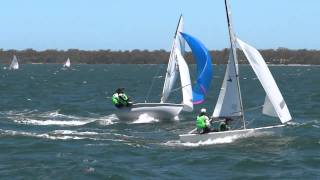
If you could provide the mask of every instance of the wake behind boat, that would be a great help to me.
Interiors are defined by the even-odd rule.
[[[212,71],[211,58],[205,46],[198,40],[190,35],[183,33],[183,18],[181,15],[179,21],[176,31],[169,59],[169,61],[161,99],[160,103],[135,103],[128,107],[118,108],[117,107],[116,114],[121,120],[133,120],[139,118],[140,115],[145,114],[158,119],[173,119],[180,114],[181,111],[186,111],[191,112],[193,109],[193,104],[197,104],[203,102],[206,93],[209,87],[212,76]],[[192,85],[188,66],[183,56],[185,49],[185,42],[186,40],[195,57],[197,64],[197,83],[192,91]],[[169,97],[177,80],[178,76],[180,76],[181,87],[177,89],[181,89],[183,98],[182,103],[177,104],[171,103],[167,103]]]
[[[242,125],[239,129],[235,129],[221,132],[212,132],[205,134],[197,134],[195,130],[191,131],[187,134],[180,135],[180,142],[189,142],[193,143],[201,141],[214,140],[221,138],[236,136],[246,136],[253,132],[262,131],[272,131],[284,127],[286,123],[292,119],[291,115],[276,83],[261,54],[253,47],[249,45],[237,38],[233,31],[231,20],[231,13],[227,1],[225,0],[225,3],[227,18],[230,40],[231,47],[225,75],[216,106],[212,115],[213,123],[215,120],[224,119],[226,123],[228,119],[241,119]],[[282,124],[280,125],[263,127],[247,129],[245,120],[242,100],[240,88],[238,63],[236,49],[236,44],[243,51],[266,93],[265,102],[263,106],[263,114],[279,118]]]

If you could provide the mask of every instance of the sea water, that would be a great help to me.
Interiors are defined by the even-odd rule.
[[[165,75],[166,65],[74,65],[68,70],[62,70],[60,65],[22,64],[19,70],[13,72],[0,67],[0,179],[274,179],[320,179],[320,68],[309,66],[274,66],[270,68],[293,117],[292,125],[283,129],[281,134],[260,134],[248,137],[229,137],[197,143],[180,143],[178,134],[186,133],[195,127],[195,118],[200,108],[206,107],[210,115],[212,113],[218,96],[225,69],[224,65],[214,66],[213,81],[205,103],[195,107],[195,112],[183,113],[173,121],[165,121],[144,115],[131,121],[121,121],[114,113],[115,109],[111,102],[111,97],[117,87],[123,87],[128,95],[136,102],[159,102]],[[245,112],[245,117],[249,127],[256,127],[279,124],[279,119],[261,115],[261,109],[251,110],[263,105],[265,94],[261,85],[249,65],[240,65],[241,89]],[[181,103],[181,92],[177,91],[170,96],[170,102]],[[191,79],[195,81],[195,68],[191,67]]]

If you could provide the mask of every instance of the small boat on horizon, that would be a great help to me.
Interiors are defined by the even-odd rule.
[[[71,67],[71,63],[69,57],[66,62],[63,64],[63,68],[65,68],[66,69]]]
[[[18,70],[19,69],[19,65],[18,60],[16,56],[17,55],[14,55],[10,65],[9,68],[9,70]]]

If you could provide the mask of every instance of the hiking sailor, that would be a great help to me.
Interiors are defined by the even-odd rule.
[[[125,94],[123,90],[125,89],[123,88],[118,88],[115,92],[112,97],[112,102],[117,108],[121,108],[125,106],[126,107],[130,106],[132,103],[130,102],[130,98]]]

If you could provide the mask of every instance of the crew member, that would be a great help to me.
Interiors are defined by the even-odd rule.
[[[206,114],[206,109],[204,108],[202,108],[199,115],[197,117],[196,124],[197,128],[197,132],[200,134],[209,133],[211,131],[210,126],[210,121],[207,115]]]
[[[222,131],[226,131],[230,130],[229,122],[233,119],[230,118],[225,118],[225,120],[224,121],[220,123],[219,130]]]
[[[117,108],[126,107],[130,106],[132,103],[131,103],[129,98],[128,97],[124,92],[124,88],[118,88],[115,92],[112,97],[112,102]]]

